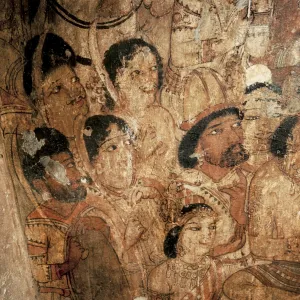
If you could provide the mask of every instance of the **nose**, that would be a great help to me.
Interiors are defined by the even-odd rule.
[[[242,130],[238,129],[240,130],[232,130],[229,132],[228,133],[227,137],[227,141],[229,145],[238,144],[243,142],[243,135]]]
[[[86,93],[84,88],[80,82],[76,82],[72,84],[70,96],[74,99],[82,98],[86,98]]]
[[[205,243],[209,242],[210,241],[212,237],[212,233],[211,230],[208,229],[208,228],[204,228],[202,229],[203,231],[203,237],[202,242]]]

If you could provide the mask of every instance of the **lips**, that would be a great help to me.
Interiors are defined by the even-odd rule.
[[[157,87],[157,84],[150,85],[150,84],[146,86],[142,86],[138,88],[145,93],[150,93],[156,91]]]
[[[84,105],[85,101],[85,97],[79,96],[81,97],[76,98],[78,99],[74,102],[74,106],[75,105],[80,107]]]

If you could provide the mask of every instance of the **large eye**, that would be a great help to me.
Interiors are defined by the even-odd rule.
[[[247,116],[246,115],[245,120],[253,121],[251,120],[256,120],[260,119],[260,116]]]
[[[158,68],[158,66],[156,65],[151,67],[151,71],[156,71]]]
[[[129,139],[125,141],[124,144],[127,145],[131,145],[132,143],[131,139]]]
[[[72,77],[71,82],[74,83],[81,81],[80,80],[77,76],[73,76],[75,77]]]
[[[67,168],[71,168],[75,167],[75,163],[73,162],[71,162],[66,165]]]
[[[131,78],[133,79],[141,74],[141,71],[139,70],[133,70],[135,71],[131,72]]]
[[[106,150],[107,152],[111,152],[117,149],[117,145],[113,145],[109,146]]]
[[[216,129],[212,131],[208,134],[211,135],[218,135],[222,133],[224,131],[221,129]]]
[[[55,94],[59,93],[61,89],[61,85],[57,85],[53,87],[52,92],[54,94]]]
[[[189,230],[194,231],[200,231],[201,229],[201,227],[190,227]]]
[[[240,121],[235,123],[232,125],[232,128],[240,128],[241,126],[241,122]]]
[[[216,230],[216,225],[215,224],[210,226],[209,225],[209,230]]]

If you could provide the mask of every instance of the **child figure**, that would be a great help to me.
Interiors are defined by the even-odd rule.
[[[165,254],[169,259],[159,265],[149,274],[148,281],[148,299],[155,300],[168,299],[200,299],[204,300],[215,299],[219,299],[222,290],[222,286],[224,279],[224,272],[221,262],[210,257],[210,251],[212,250],[216,232],[216,226],[217,216],[211,207],[203,203],[194,203],[183,207],[176,226],[170,230],[166,237],[164,244],[164,250]]]

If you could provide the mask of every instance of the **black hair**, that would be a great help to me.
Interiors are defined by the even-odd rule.
[[[41,164],[40,159],[45,156],[50,156],[64,152],[69,153],[72,157],[72,155],[69,149],[69,143],[66,137],[61,133],[57,130],[53,128],[42,127],[40,128],[35,128],[34,131],[35,137],[40,144],[40,148],[33,154],[28,151],[24,148],[24,142],[22,148],[23,155],[22,166],[23,172],[28,182],[32,185],[33,180],[38,179],[42,179],[45,175],[45,167]],[[25,137],[23,133],[23,141]]]
[[[117,70],[121,68],[126,67],[126,62],[132,59],[138,49],[145,47],[149,48],[156,58],[157,65],[158,71],[158,89],[162,88],[163,80],[163,66],[161,57],[159,54],[157,49],[152,45],[141,39],[133,38],[131,39],[124,40],[114,44],[105,52],[104,57],[103,63],[108,74],[113,84],[115,84],[116,77],[117,73]],[[122,64],[125,60],[125,66]]]
[[[60,37],[55,34],[51,33],[47,33],[42,47],[41,62],[42,60],[41,69],[41,76],[43,80],[50,72],[59,67],[63,65],[67,65],[73,68],[76,66],[76,56],[71,46],[67,43]],[[25,62],[23,74],[23,84],[25,92],[28,96],[32,93],[33,89],[33,59],[39,43],[40,41],[40,37],[38,34],[26,43],[24,55],[25,57]]]
[[[112,115],[97,115],[90,117],[86,120],[85,124],[85,128],[86,134],[85,132],[83,136],[85,144],[89,159],[91,162],[98,156],[100,144],[109,136],[110,132],[109,128],[110,124],[116,124],[120,130],[121,130],[125,133],[129,133],[132,137],[134,135],[126,122],[122,119]]]
[[[179,236],[184,226],[184,225],[180,226],[176,226],[169,231],[164,241],[164,254],[169,258],[176,258],[177,256],[177,245],[179,238]],[[194,210],[205,209],[209,210],[209,211],[213,212],[213,210],[209,205],[202,203],[192,203],[194,204],[190,204],[183,207],[180,214],[181,217],[190,212]]]
[[[287,141],[289,137],[293,139],[292,132],[292,131],[299,120],[299,116],[289,116],[283,120],[279,126],[275,131],[271,139],[270,150],[273,155],[277,157],[282,158],[286,155],[288,149],[287,148]]]
[[[261,88],[265,87],[277,94],[280,95],[282,95],[282,90],[278,85],[266,83],[267,82],[261,83],[263,82],[258,82],[251,84],[252,85],[246,87],[245,94],[249,94],[254,91]]]
[[[234,107],[230,107],[220,110],[216,111],[207,116],[202,119],[196,124],[186,133],[181,142],[179,146],[178,157],[179,162],[182,167],[187,168],[194,168],[197,163],[197,157],[190,157],[194,152],[200,138],[203,133],[211,121],[217,118],[229,115],[237,115],[241,121],[243,119],[243,115],[238,108]]]

